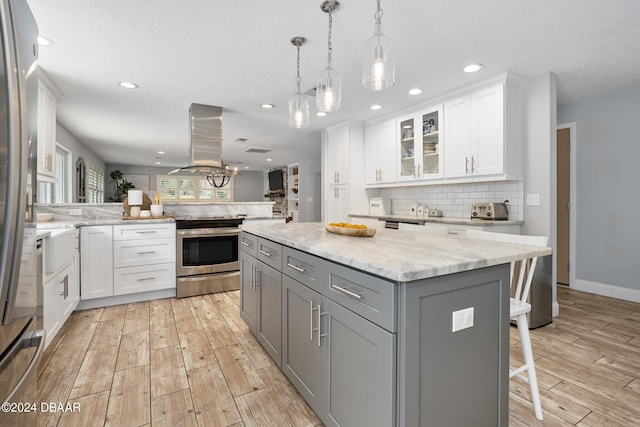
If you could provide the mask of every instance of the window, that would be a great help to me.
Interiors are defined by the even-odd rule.
[[[179,201],[233,201],[233,177],[224,187],[216,188],[210,184],[205,176],[200,176],[158,175],[156,184],[157,192],[162,195],[164,200]]]
[[[72,182],[71,173],[72,169],[71,164],[71,152],[57,143],[55,157],[55,170],[56,182],[50,182],[38,181],[38,203],[67,203],[71,201],[71,188]]]
[[[88,170],[87,185],[87,190],[88,194],[87,201],[89,203],[102,203],[104,200],[104,171],[95,169],[90,165]]]

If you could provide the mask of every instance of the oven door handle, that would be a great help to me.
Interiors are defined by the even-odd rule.
[[[205,228],[203,229],[187,229],[177,230],[177,235],[180,237],[185,237],[189,238],[194,237],[210,237],[230,235],[239,235],[240,231],[238,228]]]

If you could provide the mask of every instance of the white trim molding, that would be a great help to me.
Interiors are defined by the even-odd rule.
[[[640,290],[614,285],[596,282],[581,279],[577,279],[571,284],[571,289],[586,292],[633,302],[640,303]]]

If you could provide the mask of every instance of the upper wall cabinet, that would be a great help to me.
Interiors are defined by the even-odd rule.
[[[325,181],[330,185],[339,184],[349,184],[349,168],[350,128],[349,124],[336,127],[327,129],[327,151],[328,155],[327,170],[328,174]]]
[[[475,181],[484,180],[521,179],[521,109],[520,92],[518,88],[505,88],[505,84],[499,84],[449,101],[444,104],[444,127],[446,131],[445,144],[445,178],[460,179]]]
[[[365,128],[365,184],[391,183],[396,181],[397,150],[396,129],[396,120],[391,120]]]
[[[442,106],[440,105],[409,116],[402,117],[397,120],[397,132],[399,139],[398,150],[399,160],[398,181],[410,181],[443,178],[442,131],[441,121],[442,115]]]
[[[37,137],[37,165],[38,181],[56,182],[55,164],[56,142],[56,99],[60,97],[60,92],[50,79],[40,69],[38,85],[38,114]]]

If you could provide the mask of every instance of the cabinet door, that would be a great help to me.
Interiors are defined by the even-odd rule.
[[[416,148],[416,153],[420,153],[420,158],[417,158],[419,174],[419,179],[426,179],[441,178],[443,175],[443,148],[442,127],[441,123],[442,117],[442,106],[438,106],[422,112],[419,116],[419,121],[417,125],[420,137],[416,142],[418,145]]]
[[[282,370],[311,407],[320,415],[326,412],[326,376],[321,367],[321,351],[318,332],[321,298],[320,294],[286,276],[282,276]]]
[[[328,222],[347,222],[349,213],[349,185],[333,185],[328,187],[328,193],[326,196],[326,203],[327,207],[325,220]]]
[[[240,257],[241,285],[240,289],[241,305],[241,316],[251,331],[255,334],[257,333],[258,317],[258,297],[259,299],[258,289],[256,286],[256,272],[257,260],[241,250]]]
[[[282,299],[281,292],[282,277],[281,272],[259,261],[257,282],[260,295],[260,307],[259,311],[258,340],[267,351],[274,361],[281,367],[281,335],[282,331],[281,318],[281,303]]]
[[[38,159],[37,172],[51,178],[55,178],[55,144],[56,138],[55,133],[56,119],[56,100],[53,94],[42,81],[38,81],[38,131],[37,135],[38,143]]]
[[[396,123],[394,119],[374,126],[369,127],[365,129],[365,184],[389,183],[396,181]]]
[[[395,335],[390,333],[344,308],[331,300],[323,297],[323,319],[321,333],[326,335],[323,339],[323,373],[328,379],[328,397],[327,416],[323,420],[327,426],[391,426],[395,424],[395,395],[396,385]]]
[[[75,277],[75,263],[71,263],[65,268],[59,276],[59,281],[61,288],[62,306],[61,315],[64,323],[76,307],[78,302],[77,291],[77,283]]]
[[[326,183],[330,184],[345,184],[349,182],[349,157],[350,129],[349,125],[345,125],[327,130],[327,152],[328,158]]]
[[[413,115],[399,118],[397,122],[397,132],[399,139],[398,149],[399,161],[398,180],[401,181],[412,180],[417,179],[418,175],[416,156],[416,118]]]
[[[113,226],[86,226],[81,228],[81,300],[113,296]]]
[[[472,94],[472,132],[474,139],[474,149],[471,168],[473,175],[491,175],[504,173],[504,85],[500,84],[496,86],[479,91]]]
[[[444,104],[444,117],[446,133],[445,138],[445,177],[462,177],[467,176],[470,172],[470,168],[472,145],[471,122],[472,118],[471,105],[471,95],[467,95],[450,101]]]

